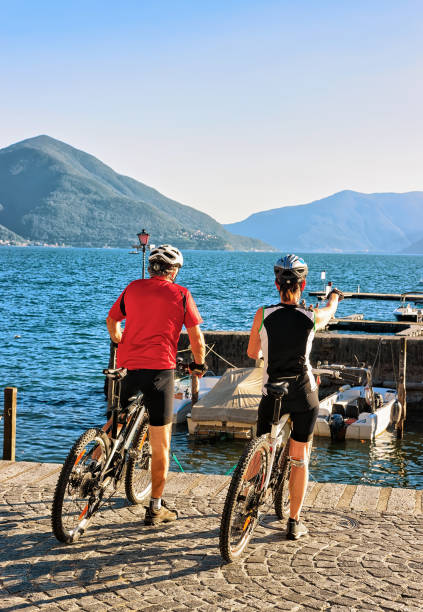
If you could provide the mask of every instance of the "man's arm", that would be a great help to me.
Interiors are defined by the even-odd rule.
[[[334,315],[337,309],[339,300],[339,295],[335,293],[332,293],[329,298],[325,307],[319,308],[314,311],[315,315],[315,322],[316,330],[323,329]]]
[[[122,337],[122,332],[121,328],[120,321],[116,321],[116,320],[109,316],[106,319],[107,328],[112,342],[118,343],[121,341]]]
[[[204,337],[199,325],[197,325],[187,328],[189,340],[195,363],[199,365],[204,364],[205,360],[205,344]]]
[[[261,342],[259,332],[262,323],[263,315],[263,308],[259,308],[256,313],[253,322],[250,334],[249,342],[247,350],[247,355],[251,358],[255,360],[259,359],[259,354],[261,347]]]

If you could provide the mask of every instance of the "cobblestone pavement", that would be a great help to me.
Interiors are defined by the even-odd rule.
[[[304,516],[311,535],[297,542],[286,541],[283,527],[272,512],[265,516],[242,560],[231,565],[223,565],[218,550],[219,521],[228,481],[227,477],[172,474],[168,484],[166,498],[178,507],[181,518],[164,528],[143,526],[143,506],[129,506],[123,497],[118,497],[98,515],[85,535],[76,545],[60,545],[51,534],[50,509],[59,466],[0,462],[0,530],[1,536],[0,569],[0,608],[3,612],[47,610],[82,610],[98,612],[111,609],[160,611],[165,610],[330,610],[334,611],[423,610],[423,533],[422,492],[312,483],[309,490]]]

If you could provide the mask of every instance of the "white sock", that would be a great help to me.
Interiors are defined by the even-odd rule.
[[[151,497],[150,502],[150,508],[157,511],[158,510],[161,508],[161,498],[155,498]]]

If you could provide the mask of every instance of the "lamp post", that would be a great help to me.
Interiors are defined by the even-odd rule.
[[[149,234],[143,228],[142,232],[138,233],[137,236],[139,240],[140,246],[137,246],[137,249],[141,248],[142,250],[143,255],[142,266],[142,279],[146,278],[145,277],[145,254],[146,248],[148,244],[149,238]]]

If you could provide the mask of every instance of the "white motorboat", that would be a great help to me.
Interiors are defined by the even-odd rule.
[[[423,321],[423,308],[418,308],[409,304],[404,304],[396,308],[393,312],[394,315],[397,320],[400,321],[416,322]]]
[[[401,304],[393,312],[393,314],[398,321],[419,322],[423,321],[423,306],[421,301],[417,302],[413,305],[406,303],[407,294],[404,294],[401,300]],[[422,295],[422,302],[423,300],[423,293]]]
[[[178,424],[186,422],[188,412],[191,410],[192,391],[191,382],[191,377],[187,375],[181,378],[175,380],[174,402],[173,423]],[[220,376],[216,376],[211,372],[207,372],[206,375],[199,379],[199,388],[198,397],[200,399],[214,387],[220,378]]]
[[[322,375],[337,372],[336,378],[350,377],[355,376],[360,382],[359,386],[346,385],[339,388],[337,392],[331,394],[320,401],[319,411],[314,430],[316,436],[330,437],[334,440],[352,439],[371,440],[386,430],[388,426],[397,422],[401,415],[401,409],[396,390],[372,386],[371,368],[336,365],[323,366]]]

